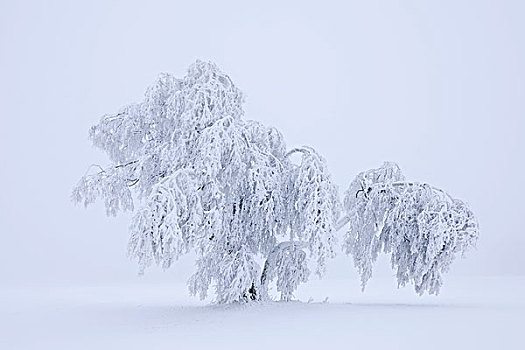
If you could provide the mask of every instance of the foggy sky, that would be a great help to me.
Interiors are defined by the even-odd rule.
[[[103,114],[115,112],[125,104],[139,101],[148,85],[163,71],[182,77],[189,65],[198,59],[215,61],[246,95],[245,116],[281,130],[289,147],[312,145],[326,158],[341,194],[358,172],[379,166],[386,160],[398,162],[408,180],[430,183],[469,203],[480,220],[481,234],[477,250],[455,263],[450,274],[525,274],[523,218],[525,214],[523,177],[525,146],[523,138],[525,103],[525,2],[516,1],[366,1],[281,2],[177,1],[135,3],[130,1],[48,2],[1,1],[0,6],[0,94],[2,110],[0,148],[0,222],[1,226],[0,283],[95,281],[136,278],[137,265],[125,257],[130,215],[109,219],[100,203],[86,210],[70,202],[71,189],[92,163],[107,164],[107,158],[87,141],[88,127],[97,123]],[[193,270],[191,258],[185,259],[170,272],[161,273],[154,267],[149,273],[152,279],[186,279]],[[341,255],[328,266],[329,274],[340,277],[358,278],[350,257]],[[388,262],[380,260],[381,267],[388,275]]]

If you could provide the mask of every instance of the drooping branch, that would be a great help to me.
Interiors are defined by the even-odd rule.
[[[265,301],[270,299],[268,292],[268,288],[270,281],[276,277],[277,273],[277,263],[279,259],[283,257],[284,253],[291,250],[301,250],[307,248],[308,246],[307,242],[293,241],[285,241],[276,245],[272,251],[271,251],[266,260],[261,274],[261,300]],[[282,291],[284,298],[287,298],[290,291]]]

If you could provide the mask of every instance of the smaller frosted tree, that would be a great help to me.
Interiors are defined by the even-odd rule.
[[[360,273],[363,289],[371,276],[373,264],[381,252],[390,253],[392,267],[396,272],[398,286],[405,286],[409,281],[413,283],[417,293],[422,294],[426,291],[430,294],[437,294],[442,284],[442,274],[446,272],[457,255],[462,255],[475,244],[478,237],[478,224],[472,212],[465,203],[452,197],[443,191],[426,184],[407,182],[397,165],[393,163],[385,163],[382,167],[361,173],[356,177],[345,194],[344,207],[350,226],[344,241],[344,251],[353,256],[354,263]]]

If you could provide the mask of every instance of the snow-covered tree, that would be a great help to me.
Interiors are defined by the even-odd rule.
[[[474,245],[478,237],[478,224],[473,213],[465,203],[452,197],[443,191],[428,185],[406,181],[398,166],[393,163],[386,163],[380,168],[367,171],[358,175],[351,184],[345,195],[344,201],[345,221],[350,223],[350,228],[344,240],[344,250],[353,256],[354,262],[360,273],[363,289],[372,274],[372,266],[380,252],[391,253],[391,263],[396,272],[399,287],[409,282],[413,283],[418,294],[422,294],[426,291],[430,294],[437,294],[442,284],[442,274],[448,270],[455,257],[463,254]]]
[[[259,123],[243,119],[243,95],[228,76],[212,63],[198,61],[191,66],[182,80],[165,73],[148,89],[142,102],[127,106],[115,114],[104,116],[98,125],[91,128],[89,136],[95,146],[105,151],[111,162],[105,167],[93,166],[73,190],[72,199],[87,206],[98,199],[103,199],[108,216],[124,211],[134,212],[128,253],[138,260],[141,272],[153,263],[168,269],[181,255],[194,250],[198,257],[196,270],[189,282],[190,291],[205,298],[211,285],[215,288],[216,300],[221,303],[267,299],[268,283],[275,277],[282,299],[289,300],[299,283],[307,281],[309,273],[306,261],[311,260],[317,274],[322,275],[327,259],[334,256],[335,226],[339,211],[339,201],[324,160],[311,148],[305,147],[287,152],[282,135],[275,129],[266,127]],[[300,162],[293,162],[292,154],[300,154]],[[258,261],[264,261],[264,269],[260,267]]]

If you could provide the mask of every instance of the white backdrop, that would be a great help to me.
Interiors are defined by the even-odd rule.
[[[126,258],[129,216],[106,218],[101,204],[85,210],[70,203],[70,190],[91,163],[105,163],[105,156],[91,146],[87,139],[88,128],[104,114],[114,112],[127,103],[140,100],[147,86],[163,71],[181,76],[196,58],[215,61],[247,95],[246,117],[279,128],[290,146],[312,145],[325,156],[342,193],[357,172],[380,165],[385,159],[398,162],[410,180],[428,182],[468,201],[480,219],[481,235],[477,250],[455,264],[451,274],[501,275],[525,273],[523,218],[525,212],[523,179],[525,144],[523,137],[525,104],[525,3],[520,1],[428,1],[324,1],[288,3],[267,1],[257,3],[221,1],[172,1],[147,3],[91,1],[85,3],[45,1],[1,1],[0,6],[0,99],[1,103],[0,172],[0,283],[22,284],[76,282],[85,283],[136,278],[137,266]],[[153,268],[145,278],[156,280],[186,279],[193,265],[190,257],[165,274]],[[329,265],[329,275],[357,279],[351,259],[341,255]],[[384,260],[379,273],[390,273]]]

